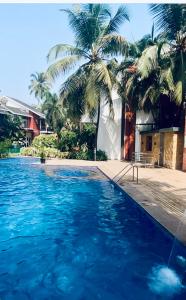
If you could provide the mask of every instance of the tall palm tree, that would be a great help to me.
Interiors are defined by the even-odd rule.
[[[146,100],[144,100],[148,98],[148,93],[144,93],[146,92],[148,86],[148,91],[152,90],[150,87],[150,83],[156,85],[159,77],[160,63],[160,53],[162,49],[162,45],[165,40],[159,37],[154,37],[154,23],[153,25],[151,34],[148,34],[134,44],[129,44],[128,56],[125,59],[119,66],[118,71],[122,76],[119,92],[124,101],[129,101],[132,108],[134,109],[145,108]],[[146,96],[141,102],[143,92]],[[165,66],[161,63],[161,67],[165,68]]]
[[[42,72],[40,73],[36,72],[35,74],[31,74],[31,84],[29,86],[30,94],[34,94],[34,95],[37,99],[39,103],[45,96],[49,91],[50,84],[47,79],[46,74]]]
[[[130,103],[133,108],[138,109],[143,109],[147,111],[151,110],[154,115],[155,120],[157,116],[154,114],[158,113],[158,108],[159,102],[161,95],[166,95],[172,100],[177,102],[177,98],[175,84],[172,72],[171,63],[169,57],[167,54],[167,45],[159,43],[146,48],[142,53],[141,57],[135,62],[135,67],[126,69],[124,73],[125,84],[125,88],[124,95],[126,100]]]
[[[57,94],[52,94],[49,92],[45,95],[45,99],[41,107],[43,113],[45,113],[47,123],[56,133],[58,137],[59,138],[61,130],[65,123],[66,117],[66,111],[59,102],[59,100]]]
[[[157,29],[162,31],[161,32],[170,40],[175,42],[178,32],[182,32],[182,33],[186,31],[186,4],[150,4],[150,11],[152,14],[154,18]]]
[[[120,6],[113,18],[108,6],[99,4],[89,4],[81,6],[79,10],[74,11],[70,10],[61,10],[68,15],[69,20],[69,24],[75,34],[75,45],[60,44],[53,47],[48,54],[48,59],[57,59],[47,70],[47,75],[53,80],[60,74],[64,74],[76,67],[76,71],[62,84],[60,91],[60,96],[63,102],[70,108],[75,108],[70,112],[81,115],[87,110],[92,117],[97,112],[97,119],[96,142],[98,133],[100,114],[100,106],[101,98],[105,97],[105,102],[108,102],[110,106],[110,112],[113,112],[111,91],[117,79],[113,76],[112,67],[113,64],[112,57],[119,54],[125,55],[127,47],[126,41],[118,32],[120,26],[125,20],[129,21],[129,16],[125,7]],[[80,105],[79,110],[76,104]]]
[[[170,47],[170,60],[171,60],[173,76],[175,84],[175,93],[177,102],[181,104],[186,100],[186,87],[185,89],[186,81],[186,4],[150,4],[150,10],[153,15],[158,29],[160,29],[163,31],[163,35],[167,37]]]

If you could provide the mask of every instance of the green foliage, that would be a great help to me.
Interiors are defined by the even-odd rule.
[[[79,144],[81,145],[86,144],[89,150],[90,149],[94,149],[95,145],[96,131],[96,126],[93,124],[84,124],[79,136]]]
[[[32,147],[24,147],[26,148],[21,148],[21,155],[26,156],[32,156],[44,158],[54,158],[59,156],[60,155],[60,151],[55,148],[44,147],[40,148]]]
[[[46,153],[44,149],[44,148],[40,151],[39,155],[41,159],[45,159],[46,157]],[[51,148],[50,147],[50,149],[51,149]]]
[[[186,29],[186,8],[185,4],[174,4],[171,3],[167,4],[150,4],[150,10],[155,20],[155,24],[159,30],[163,31],[164,35],[165,35],[171,40],[176,40],[177,33],[180,31],[185,31]]]
[[[20,154],[24,156],[30,156],[44,158],[55,158],[68,159],[87,160],[93,160],[94,158],[94,154],[93,150],[86,150],[88,149],[83,147],[78,150],[73,149],[72,151],[68,152],[69,151],[61,152],[55,148],[51,148],[45,147],[41,148],[31,147],[23,147],[25,148],[21,148],[21,150]],[[98,149],[96,159],[97,157],[97,161],[105,161],[107,160],[107,156],[105,152]]]
[[[58,158],[63,159],[68,159],[69,157],[69,152],[67,151],[65,152],[61,152],[58,154]]]
[[[43,99],[49,91],[50,83],[48,82],[46,74],[42,72],[40,73],[36,72],[35,74],[31,74],[31,84],[29,86],[30,94],[34,94],[34,95],[38,100],[39,101]]]
[[[80,6],[79,10],[61,10],[67,14],[69,20],[69,24],[75,34],[75,45],[59,44],[53,47],[48,54],[48,60],[55,61],[49,67],[47,71],[47,76],[52,81],[56,79],[59,75],[69,73],[76,67],[76,71],[62,84],[60,91],[60,98],[67,110],[68,116],[77,122],[80,121],[82,115],[87,111],[92,119],[95,115],[95,111],[99,110],[101,94],[105,97],[106,101],[110,106],[110,111],[113,112],[112,97],[112,88],[118,83],[114,72],[116,65],[116,59],[115,64],[111,63],[114,55],[126,55],[127,44],[125,39],[119,33],[119,28],[125,21],[129,21],[129,15],[125,6],[120,6],[113,16],[109,7],[101,4],[89,4]],[[99,123],[99,113],[97,116],[97,128]]]
[[[67,158],[71,159],[84,160],[93,160],[93,151],[88,150],[86,151],[85,151],[81,149],[77,151],[73,151],[69,153],[69,157]]]
[[[35,137],[32,143],[32,146],[36,148],[49,147],[53,148],[57,148],[57,136],[54,134],[40,134],[40,135]]]
[[[21,147],[20,153],[21,155],[26,156],[38,156],[39,152],[35,147],[23,147],[22,149]]]
[[[107,161],[108,159],[107,154],[104,152],[106,151],[98,150],[96,154],[96,160],[99,161]]]
[[[21,118],[13,115],[0,114],[0,141],[3,141],[7,139],[11,139],[12,141],[22,139],[24,135],[23,131],[21,127]]]
[[[12,144],[11,140],[3,140],[5,141],[0,141],[0,158],[7,157],[9,154],[9,148],[10,148]]]
[[[60,135],[59,147],[60,151],[71,151],[72,149],[73,148],[77,146],[78,141],[78,137],[77,133],[69,130],[65,130],[61,132]]]
[[[46,121],[50,128],[59,136],[60,132],[63,127],[65,123],[66,117],[66,110],[62,105],[60,102],[58,97],[57,94],[53,94],[49,92],[48,92],[45,97],[45,99],[42,105],[42,111],[45,115],[46,117]]]
[[[86,160],[94,160],[94,154],[93,150],[87,150],[85,151],[81,149],[77,151],[74,151],[70,152],[68,157],[69,159]],[[96,154],[96,160],[99,161],[106,161],[108,159],[106,153],[104,151],[100,150],[98,150]]]

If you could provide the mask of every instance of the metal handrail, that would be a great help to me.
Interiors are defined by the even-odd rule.
[[[135,181],[135,167],[136,169],[136,181],[138,185],[139,181],[139,177],[138,166],[134,165],[135,164],[131,164],[126,166],[125,166],[120,172],[115,175],[112,179],[113,180],[117,177],[125,170],[126,170],[127,167],[129,167],[127,171],[123,174],[115,181],[116,183],[123,177],[132,169],[133,169],[133,181]]]
[[[154,161],[153,163],[154,157],[152,154],[140,152],[133,152],[132,155],[132,161],[133,163],[137,163],[145,166],[145,167],[149,165],[155,166],[154,165]]]
[[[113,180],[124,171],[127,167],[131,167],[131,164],[127,164],[124,168],[115,175],[112,179]]]
[[[132,164],[129,169],[123,174],[119,177],[120,178],[115,181],[117,182],[129,172],[133,167]]]

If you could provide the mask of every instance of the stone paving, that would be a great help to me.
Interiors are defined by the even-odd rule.
[[[120,179],[120,176],[116,176],[124,167],[128,168],[129,163],[125,162],[108,160],[107,162],[101,162],[59,159],[51,159],[46,162],[47,165],[91,166],[97,166],[103,173],[111,179],[118,180],[118,184],[137,202],[151,215],[160,223],[185,244],[186,244],[186,173],[180,171],[161,168],[139,168],[139,182],[137,185],[136,181],[132,182],[132,169],[130,172]]]

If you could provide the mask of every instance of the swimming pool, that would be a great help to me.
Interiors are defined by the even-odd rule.
[[[26,299],[43,300],[67,299],[72,300],[94,300],[98,299],[111,300],[142,300],[165,299],[186,299],[186,291],[183,286],[177,291],[162,294],[152,287],[156,280],[153,282],[152,274],[154,269],[167,264],[173,242],[172,237],[160,226],[149,217],[129,196],[112,185],[110,181],[95,168],[44,167],[39,164],[37,159],[17,158],[18,159],[0,159],[0,299],[28,300]],[[173,251],[171,266],[181,279],[184,271],[176,262],[176,256],[186,257],[186,250],[180,243],[176,242]]]

